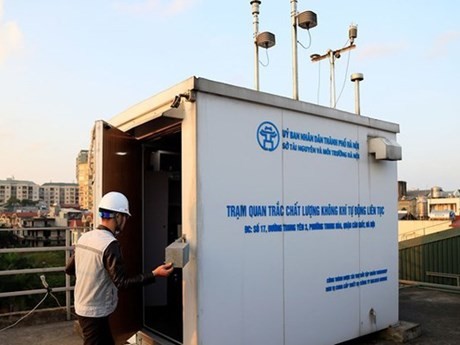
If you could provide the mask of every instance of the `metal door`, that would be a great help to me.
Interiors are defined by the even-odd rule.
[[[118,191],[126,195],[129,201],[130,212],[132,216],[127,222],[122,234],[118,237],[123,255],[125,267],[128,275],[134,275],[142,272],[142,152],[141,145],[138,140],[103,121],[96,121],[94,128],[94,145],[93,149],[94,159],[94,187],[93,191],[95,210],[102,195],[111,191]],[[124,344],[126,340],[141,328],[142,322],[142,288],[133,288],[119,291],[119,300],[117,309],[109,319],[116,344]],[[98,212],[94,212],[95,220]]]

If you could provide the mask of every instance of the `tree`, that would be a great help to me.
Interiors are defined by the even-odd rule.
[[[27,199],[23,199],[20,201],[20,205],[23,206],[35,206],[38,202],[39,201],[35,201]]]
[[[33,282],[35,277],[25,274],[15,274],[17,275],[0,276],[0,292],[7,292],[25,290],[29,289],[34,285]],[[16,253],[8,253],[0,255],[0,270],[10,270],[30,267],[34,266],[29,258],[20,256]],[[9,312],[17,310],[26,309],[30,303],[29,301],[34,299],[29,296],[25,296],[26,298],[9,297],[0,299],[0,311]]]
[[[5,205],[6,208],[10,210],[14,208],[16,206],[18,206],[20,201],[14,196],[11,196],[8,200]]]
[[[12,231],[1,231],[0,234],[0,248],[16,247],[14,246],[18,244],[18,242],[17,237],[14,235]],[[0,227],[1,229],[1,225]]]

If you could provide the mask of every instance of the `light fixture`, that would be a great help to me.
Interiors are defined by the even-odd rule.
[[[256,43],[259,47],[268,49],[269,48],[273,47],[276,43],[275,36],[273,33],[267,32],[261,32],[263,33],[259,33],[256,38]]]
[[[309,30],[309,29],[317,26],[317,14],[311,11],[305,11],[297,15],[297,22],[299,27]]]

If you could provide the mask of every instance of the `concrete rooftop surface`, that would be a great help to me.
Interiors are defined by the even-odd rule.
[[[414,339],[405,342],[405,344],[416,345],[460,345],[460,292],[444,291],[436,290],[414,286],[399,289],[399,305],[400,321],[419,324],[421,329],[421,335]],[[42,325],[21,327],[20,325],[10,329],[0,332],[0,345],[82,345],[82,340],[74,329],[74,321],[63,321]],[[385,340],[382,336],[383,331],[343,343],[342,345],[394,345],[402,343],[395,340]],[[263,345],[261,344],[249,344],[253,345]],[[248,344],[237,344],[241,345],[250,345]],[[304,344],[308,345],[317,345],[315,344]]]

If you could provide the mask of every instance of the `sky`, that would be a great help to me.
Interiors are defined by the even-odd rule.
[[[75,182],[75,160],[80,150],[89,148],[91,128],[96,120],[107,120],[133,105],[192,76],[196,76],[248,88],[254,88],[253,19],[249,0],[218,1],[204,0],[91,0],[68,1],[48,0],[0,0],[0,180],[12,177],[41,184],[48,182]],[[363,73],[365,79],[361,83],[361,114],[401,125],[397,140],[402,147],[403,159],[398,163],[398,180],[406,181],[408,189],[428,189],[436,185],[448,190],[460,189],[459,129],[460,125],[459,85],[460,25],[458,20],[460,2],[449,0],[326,1],[314,0],[306,1],[298,0],[297,12],[309,10],[316,13],[318,26],[309,31],[298,29],[299,100],[330,107],[329,60],[311,63],[310,54],[325,54],[329,49],[338,50],[347,44],[349,25],[358,25],[356,48],[335,61],[337,109],[354,113],[354,86],[350,81],[351,73]],[[276,46],[260,52],[260,91],[292,98],[291,1],[263,1],[260,6],[259,32],[270,31],[276,35]]]

